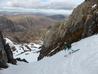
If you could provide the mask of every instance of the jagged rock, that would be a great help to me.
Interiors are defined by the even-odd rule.
[[[4,51],[4,46],[2,42],[3,42],[3,37],[1,31],[0,34],[0,68],[7,68],[9,66],[6,64],[8,60],[7,57],[5,50]]]
[[[6,44],[2,34],[0,30],[0,68],[7,68],[8,67],[7,63],[8,63],[16,64],[17,63],[15,59],[13,58],[13,54],[9,45],[10,44]]]
[[[10,44],[6,44],[5,47],[5,51],[7,55],[8,63],[15,64],[18,62],[13,58],[13,54],[9,45]]]
[[[40,49],[40,54],[38,58],[38,60],[39,60],[46,56],[51,56],[63,49],[66,46],[64,45],[71,46],[71,43],[78,41],[81,39],[95,34],[98,33],[98,0],[87,0],[85,1],[80,5],[76,8],[75,8],[67,21],[59,24],[55,26],[52,27],[46,34],[44,41],[44,43],[41,50]],[[95,4],[96,6],[93,9],[93,7]]]

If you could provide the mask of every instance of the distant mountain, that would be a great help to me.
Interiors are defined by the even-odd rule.
[[[63,21],[66,19],[68,19],[68,15],[49,15],[51,16],[46,16],[54,20]]]
[[[60,21],[65,19],[65,16],[61,15],[53,15],[49,16],[45,15],[38,14],[40,15],[34,14],[28,14],[30,13],[26,14],[19,14],[13,15],[13,13],[11,14],[10,12],[10,15],[8,14],[0,16],[0,31],[1,29],[4,33],[5,38],[6,37],[9,37],[11,40],[23,42],[26,41],[24,42],[29,42],[33,40],[36,40],[36,37],[38,40],[40,36],[41,38],[41,34],[43,37],[43,35],[46,31],[46,30],[49,26],[53,26],[54,25],[58,22],[60,22]]]
[[[27,15],[31,15],[30,16],[34,15],[39,16],[45,16],[54,20],[58,20],[57,21],[61,20],[61,21],[68,18],[69,15],[57,14],[51,14],[53,15],[40,13],[35,13],[27,12],[29,13],[23,12],[25,13],[15,12],[0,12],[0,16],[14,16],[18,15],[19,16],[20,15],[21,16],[25,15],[23,16]]]

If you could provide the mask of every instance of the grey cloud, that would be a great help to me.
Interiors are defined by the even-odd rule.
[[[21,0],[6,0],[8,1],[4,3],[6,4],[2,5],[4,6],[7,7],[5,6],[10,7],[17,7],[30,8],[35,8],[42,9],[40,8],[45,9],[59,9],[72,10],[77,4],[72,2],[74,1],[73,0],[67,1],[69,0],[48,0],[47,2],[43,2],[40,0],[31,0],[25,1],[27,0],[22,0],[22,2],[19,1]]]

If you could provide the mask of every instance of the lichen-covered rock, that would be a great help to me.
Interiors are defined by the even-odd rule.
[[[64,45],[70,46],[71,44],[72,43],[77,41],[81,39],[95,34],[98,33],[98,0],[87,0],[85,1],[80,5],[76,8],[75,8],[67,21],[59,24],[55,26],[52,27],[46,34],[44,41],[44,43],[41,50],[40,49],[40,54],[38,58],[38,60],[39,60],[46,56],[51,56],[56,53],[63,49],[64,47]]]

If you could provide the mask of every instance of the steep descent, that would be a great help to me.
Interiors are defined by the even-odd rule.
[[[52,27],[46,34],[44,41],[44,43],[41,50],[40,49],[40,54],[38,60],[39,60],[46,56],[51,56],[63,49],[65,45],[68,47],[70,46],[71,48],[71,43],[75,42],[81,39],[95,34],[98,33],[98,0],[85,0],[83,3],[76,8],[75,8],[67,21],[59,24],[55,26]]]

